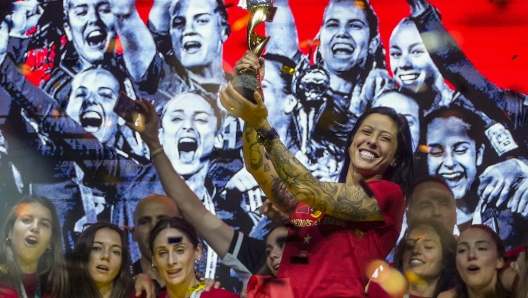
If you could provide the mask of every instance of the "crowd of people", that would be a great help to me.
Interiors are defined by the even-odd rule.
[[[439,12],[425,0],[407,0],[411,13],[394,28],[388,46],[391,76],[385,64],[385,51],[379,36],[377,15],[368,0],[329,0],[311,55],[304,56],[299,49],[295,20],[287,0],[276,0],[276,21],[266,24],[266,33],[272,36],[263,58],[246,51],[230,75],[222,67],[223,45],[229,35],[228,10],[222,0],[154,0],[147,24],[140,19],[135,0],[71,0],[40,2],[11,1],[0,9],[0,150],[0,216],[6,218],[0,241],[0,297],[239,297],[483,297],[528,298],[528,260],[526,256],[528,214],[527,95],[497,87],[477,71],[442,24]],[[387,292],[384,284],[366,273],[371,261],[389,259],[404,276],[398,293]],[[262,90],[254,93],[255,104],[242,97],[229,82],[247,67],[260,71]],[[120,92],[131,97],[145,121],[141,127],[118,116],[113,109]],[[46,65],[39,87],[31,83],[19,67],[34,53],[45,56]],[[116,48],[117,35],[123,49]],[[64,12],[58,23],[57,11]]]

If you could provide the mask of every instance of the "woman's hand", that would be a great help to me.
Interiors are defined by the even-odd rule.
[[[268,111],[259,92],[254,92],[254,97],[257,103],[256,105],[246,99],[235,90],[231,83],[228,83],[227,87],[223,87],[220,92],[220,101],[223,107],[231,114],[241,118],[255,129],[266,128],[266,129],[270,127],[267,117],[268,115]]]
[[[252,52],[248,50],[247,50],[242,58],[236,62],[234,75],[238,75],[238,74],[241,70],[250,68],[261,71],[260,72],[261,81],[264,77],[265,73],[265,63],[264,65],[265,59],[262,57],[258,57]]]
[[[160,148],[161,146],[159,139],[159,124],[160,120],[155,108],[153,104],[145,98],[133,102],[141,108],[144,121],[144,125],[140,127],[136,126],[136,124],[132,122],[127,122],[126,125],[133,130],[138,132],[143,140],[147,145],[151,151]]]
[[[155,288],[154,284],[152,280],[148,275],[144,273],[141,273],[136,276],[134,288],[136,293],[136,297],[137,297],[141,296],[143,291],[146,293],[146,297],[149,298],[154,298],[156,297]]]

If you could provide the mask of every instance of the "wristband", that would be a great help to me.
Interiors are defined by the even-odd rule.
[[[156,156],[163,152],[164,152],[164,151],[163,147],[161,147],[151,152],[150,153],[150,158],[152,159]]]
[[[279,137],[279,136],[275,129],[274,128],[270,128],[269,130],[260,128],[262,129],[256,129],[257,137],[257,142],[258,142],[262,145],[266,145],[269,141],[280,138]]]

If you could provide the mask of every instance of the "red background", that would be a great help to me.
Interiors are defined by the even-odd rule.
[[[480,71],[491,81],[500,87],[528,93],[528,81],[525,76],[528,68],[528,0],[459,0],[455,1],[437,0],[432,0],[431,3],[440,10],[445,25],[461,46],[464,52]],[[323,0],[290,0],[290,5],[294,14],[302,50],[307,52],[307,46],[316,35],[322,22],[323,10],[329,1]],[[228,7],[229,21],[233,32],[224,46],[224,58],[226,71],[230,69],[247,48],[245,40],[246,36],[247,12],[236,6],[239,0],[224,0]],[[370,0],[380,20],[380,32],[383,43],[387,49],[388,40],[393,29],[400,20],[410,14],[406,0]],[[137,8],[145,22],[153,0],[137,0]]]

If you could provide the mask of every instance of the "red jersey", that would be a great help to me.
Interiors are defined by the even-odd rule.
[[[35,297],[36,291],[36,274],[25,274],[25,278],[23,279],[23,283],[26,294],[29,297]],[[0,280],[0,298],[17,298],[18,296],[14,288],[5,283]]]
[[[400,233],[405,206],[405,201],[403,193],[397,184],[383,180],[367,182],[380,206],[384,221],[357,222],[347,221],[317,212],[312,212],[310,206],[303,204],[298,205],[291,217],[291,221],[298,229],[289,228],[289,241],[286,243],[278,273],[278,278],[289,278],[296,298],[339,297],[365,297],[364,290],[368,280],[364,272],[367,265],[373,259],[385,259],[395,245]]]

